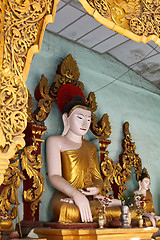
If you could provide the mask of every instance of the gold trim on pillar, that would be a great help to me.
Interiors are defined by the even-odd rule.
[[[0,147],[0,186],[4,179],[3,175],[9,164],[9,159],[13,157],[17,151],[25,146],[24,136],[23,132],[27,125],[27,108],[28,94],[25,82],[29,71],[32,58],[34,54],[40,51],[42,40],[46,26],[49,22],[53,22],[57,6],[59,0],[28,0],[24,1],[18,0],[1,0],[0,5],[0,20],[1,18],[0,27],[0,87],[1,85],[0,94],[0,140],[1,138]]]
[[[156,44],[160,46],[160,27],[159,29],[160,21],[160,3],[158,0],[154,1],[142,0],[115,0],[117,1],[109,0],[79,0],[79,1],[87,12],[95,18],[99,22],[105,26],[133,40],[137,42],[141,42],[146,43],[149,41],[153,40]]]

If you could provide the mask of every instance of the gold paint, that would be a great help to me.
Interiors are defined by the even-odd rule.
[[[34,130],[31,132],[35,135],[42,135],[47,131]]]
[[[25,170],[30,179],[32,178],[33,179],[32,188],[31,188],[26,191],[24,191],[24,200],[31,203],[31,207],[33,220],[35,220],[35,219],[34,215],[37,208],[37,206],[41,198],[43,191],[45,190],[44,185],[44,178],[40,172],[38,171],[42,166],[43,165],[41,159],[42,161],[42,157],[39,153],[38,155],[32,153],[35,152],[37,150],[37,146],[28,146],[27,148],[26,146],[21,156],[22,161],[21,162],[22,169]]]
[[[4,24],[4,11],[5,7],[4,6],[5,2],[6,1],[2,0],[0,2],[0,75],[1,73],[2,64],[3,58],[3,54],[4,38],[3,30]]]
[[[1,139],[0,148],[0,159],[7,160],[5,166],[0,166],[4,170],[0,170],[0,186],[4,179],[3,175],[9,164],[9,159],[13,158],[18,148],[23,148],[25,145],[23,132],[27,125],[27,118],[31,117],[29,114],[27,117],[27,106],[28,92],[25,84],[24,83],[27,78],[32,58],[35,53],[40,51],[40,49],[46,25],[54,20],[56,10],[59,0],[52,1],[52,0],[30,0],[24,1],[18,0],[1,0],[0,5],[0,87],[1,85],[0,94],[0,110],[1,114],[0,121],[0,135]]]
[[[4,219],[0,221],[0,227],[1,231],[7,231],[5,230],[9,231],[7,230],[12,231],[13,231],[13,223],[11,219],[5,219],[4,221]]]
[[[131,179],[130,175],[131,171],[131,168],[134,167],[137,180],[139,179],[140,174],[142,170],[142,165],[141,160],[139,156],[136,152],[136,148],[135,144],[132,140],[131,135],[129,131],[129,124],[130,123],[126,122],[123,127],[123,129],[125,137],[123,141],[123,152],[121,156],[121,162],[117,163],[116,163],[111,159],[108,156],[108,151],[103,151],[99,152],[102,153],[104,157],[101,163],[101,170],[104,176],[104,194],[108,194],[112,189],[111,185],[115,183],[117,184],[118,188],[118,197],[120,200],[120,198],[124,193],[124,192],[127,188],[125,185],[127,181]],[[105,143],[107,148],[109,142],[105,142],[105,139],[101,144],[101,140],[100,142],[100,146],[101,148],[105,148]]]
[[[8,219],[13,219],[17,217],[17,211],[15,206],[13,205],[16,205],[16,202],[18,198],[17,193],[17,189],[19,188],[20,184],[20,179],[26,180],[25,179],[25,178],[21,172],[18,167],[19,166],[19,162],[18,155],[15,155],[14,159],[11,159],[14,161],[10,163],[8,168],[5,174],[4,182],[3,183],[5,186],[2,190],[0,194],[0,209],[1,209],[8,212]]]
[[[37,145],[37,142],[44,142],[45,140],[44,139],[40,139],[33,137],[32,140],[34,140],[36,143]]]
[[[105,240],[103,239],[111,240],[115,240],[119,239],[128,240],[135,239],[142,240],[146,239],[147,240],[152,239],[152,235],[159,230],[156,228],[150,227],[152,228],[104,228],[103,230],[99,228],[93,229],[66,229],[46,228],[35,228],[34,232],[37,234],[40,239],[55,240],[60,239],[58,240],[73,239],[79,240],[84,239],[92,239]],[[137,236],[139,237],[134,237]]]
[[[59,90],[61,86],[67,83],[70,83],[75,85],[81,89],[83,93],[84,87],[84,86],[82,82],[78,81],[78,80],[80,76],[79,70],[77,64],[75,60],[70,53],[62,62],[60,68],[59,68],[54,80],[54,81],[51,87],[50,91],[51,97],[55,99]]]
[[[136,18],[131,19],[130,24],[131,31],[140,36],[142,35],[146,37],[148,37],[152,35],[156,35],[159,39],[160,35],[160,27],[159,29],[160,21],[160,5],[159,1],[155,0],[157,1],[142,0],[142,11],[139,17],[134,17]]]
[[[39,110],[37,115],[36,116],[36,120],[42,122],[40,121],[44,121],[46,118],[46,114],[47,114],[51,111],[52,105],[52,99],[49,95],[49,86],[47,78],[43,75],[42,74],[40,84],[39,89],[40,87],[40,93],[42,97],[43,98],[39,100],[38,105]]]
[[[98,119],[97,116],[93,113],[92,112],[92,116],[91,129],[92,131],[95,136],[101,139],[105,139],[109,137],[111,133],[111,128],[108,114],[104,114],[99,122],[98,123]]]
[[[157,0],[156,1],[152,0],[151,1],[147,0],[115,0],[79,0],[79,1],[87,12],[95,18],[99,22],[105,26],[133,40],[137,42],[143,41],[141,42],[146,43],[149,41],[153,40],[156,44],[160,46],[160,31],[159,26],[160,20],[160,2]]]

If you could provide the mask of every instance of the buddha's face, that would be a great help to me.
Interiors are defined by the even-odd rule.
[[[79,136],[84,136],[87,132],[89,129],[91,121],[91,111],[84,109],[80,108],[76,108],[71,114],[68,118],[69,127],[69,131],[71,131],[75,134]]]
[[[141,188],[147,191],[149,189],[150,185],[150,179],[149,178],[145,178],[139,183],[141,184]]]

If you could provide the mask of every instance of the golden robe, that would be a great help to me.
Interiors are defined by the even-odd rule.
[[[85,140],[83,140],[82,145],[79,149],[73,150],[65,151],[61,153],[62,170],[62,177],[67,181],[74,187],[77,189],[81,189],[89,187],[97,187],[101,193],[103,186],[103,182],[100,171],[97,150],[93,143]],[[51,203],[51,207],[54,218],[54,221],[63,222],[81,222],[79,208],[74,204],[68,203],[60,201],[60,200],[68,197],[61,192],[56,189]],[[91,196],[87,197],[90,201],[90,205],[92,213],[93,220],[96,220],[98,217],[98,207],[100,207],[100,202],[93,200]]]

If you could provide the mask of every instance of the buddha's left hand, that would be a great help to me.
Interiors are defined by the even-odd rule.
[[[98,188],[94,187],[90,187],[86,188],[86,190],[80,189],[81,193],[88,196],[93,195],[93,196],[98,194],[99,192]]]

